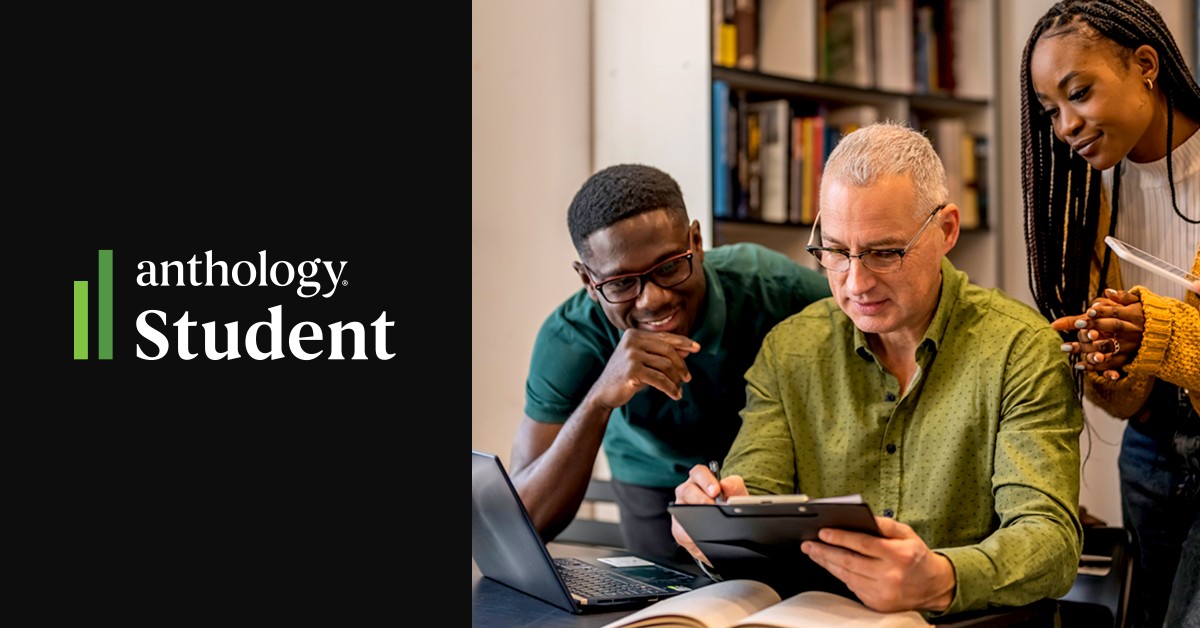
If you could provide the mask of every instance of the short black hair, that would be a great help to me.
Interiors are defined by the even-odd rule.
[[[687,211],[679,185],[669,174],[655,167],[639,164],[618,164],[602,169],[588,178],[573,198],[568,211],[568,225],[572,240],[577,252],[582,256],[587,256],[586,239],[595,232],[607,228],[620,221],[650,211],[665,209],[672,214],[685,226],[688,222]]]

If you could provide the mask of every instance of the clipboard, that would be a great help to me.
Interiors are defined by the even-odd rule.
[[[722,578],[747,578],[765,582],[784,594],[816,589],[839,593],[848,591],[845,586],[801,551],[800,546],[803,540],[818,540],[818,531],[826,526],[882,536],[869,505],[864,503],[808,502],[741,505],[719,504],[669,504],[668,510],[702,551]]]

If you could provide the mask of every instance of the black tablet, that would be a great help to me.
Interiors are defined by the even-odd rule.
[[[838,528],[882,536],[869,505],[864,503],[796,503],[688,505],[672,504],[667,507],[723,578],[747,578],[763,581],[787,592],[815,589],[843,593],[844,586],[800,551],[800,543],[805,540],[818,540],[818,530],[827,527]]]

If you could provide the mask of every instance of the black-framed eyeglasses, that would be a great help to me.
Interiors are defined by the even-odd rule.
[[[688,279],[692,274],[692,265],[693,251],[690,249],[684,253],[669,258],[661,262],[646,272],[620,275],[598,282],[591,278],[592,271],[585,266],[595,289],[610,303],[615,304],[627,302],[636,299],[643,291],[646,281],[651,281],[661,288],[669,288],[677,285]]]
[[[934,208],[922,226],[903,248],[879,249],[868,250],[858,254],[852,254],[846,249],[813,246],[813,243],[820,214],[815,219],[806,250],[817,258],[823,268],[836,272],[844,272],[849,270],[852,258],[856,258],[867,268],[877,273],[890,273],[898,271],[902,267],[904,257],[931,222],[933,217],[947,205],[944,203]]]

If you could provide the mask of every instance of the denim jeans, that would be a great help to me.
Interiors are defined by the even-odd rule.
[[[1118,461],[1124,526],[1132,531],[1138,550],[1136,557],[1128,612],[1130,626],[1200,627],[1200,511],[1200,469],[1197,462],[1199,437],[1195,436],[1196,416],[1193,411],[1187,426],[1182,422],[1177,424],[1194,435],[1179,433],[1175,429],[1151,430],[1135,424],[1135,418],[1126,426]]]

